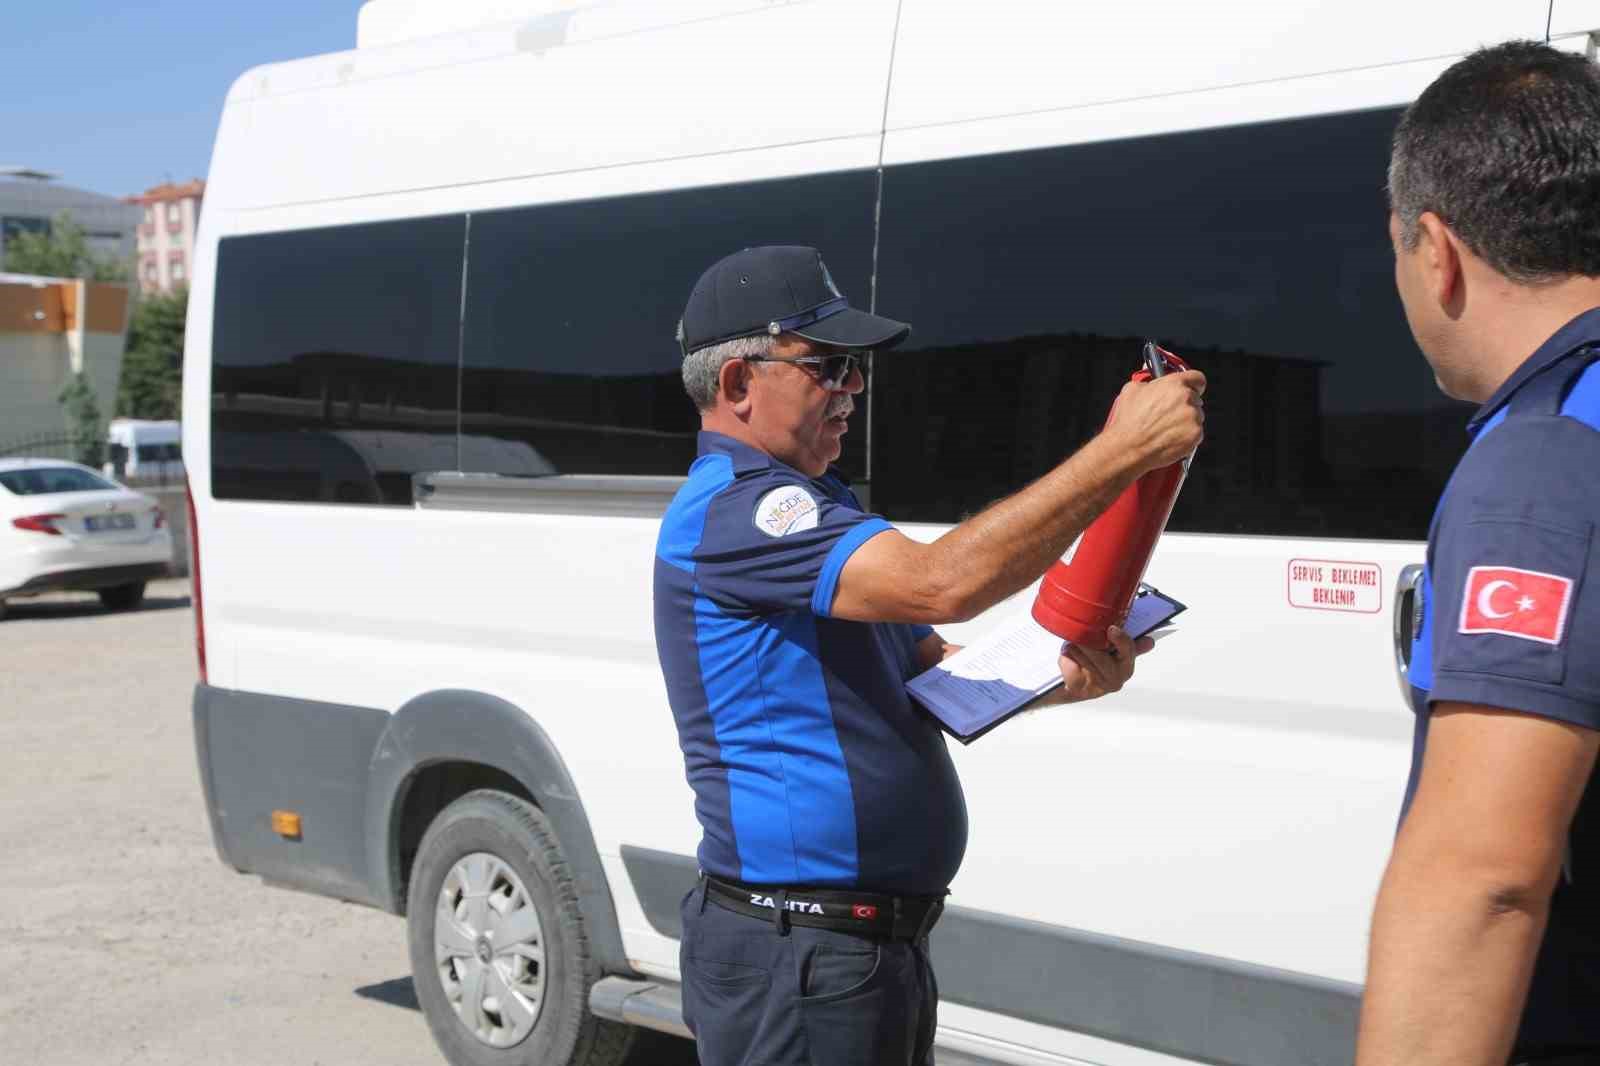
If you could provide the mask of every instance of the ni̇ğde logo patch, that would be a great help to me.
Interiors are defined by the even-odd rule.
[[[771,537],[781,537],[791,533],[815,528],[818,523],[818,509],[814,498],[804,489],[798,486],[788,486],[767,492],[757,504],[753,518],[755,527]]]
[[[1509,567],[1477,566],[1469,570],[1458,632],[1465,634],[1497,634],[1554,645],[1561,643],[1575,581],[1565,577]]]

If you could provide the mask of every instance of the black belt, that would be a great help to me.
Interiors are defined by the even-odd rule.
[[[897,940],[920,941],[932,930],[944,910],[943,896],[892,896],[853,890],[747,885],[703,875],[707,899],[730,911],[771,921],[782,931],[785,923],[867,936],[885,937]]]

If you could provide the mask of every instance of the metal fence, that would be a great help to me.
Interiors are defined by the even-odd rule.
[[[107,473],[125,484],[137,487],[161,487],[182,485],[185,479],[179,446],[175,444],[142,445],[138,458],[139,474],[130,478],[127,472],[127,448],[119,444],[108,444],[104,439],[65,433],[37,434],[0,443],[0,458],[56,459],[79,463]]]
[[[104,440],[72,434],[60,433],[56,434],[37,434],[0,443],[0,458],[38,458],[67,460],[98,468],[104,461],[106,448]]]

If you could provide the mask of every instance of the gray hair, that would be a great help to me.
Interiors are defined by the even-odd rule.
[[[1389,202],[1398,220],[1401,248],[1415,249],[1420,235],[1418,221],[1424,212],[1434,212],[1477,255],[1509,280],[1527,285],[1562,277],[1600,275],[1600,118],[1600,69],[1582,55],[1562,52],[1536,42],[1512,41],[1476,51],[1444,71],[1406,111],[1395,131],[1388,177]]]
[[[685,357],[682,364],[682,377],[686,391],[699,410],[706,411],[715,407],[719,386],[720,370],[725,363],[733,359],[770,356],[776,339],[766,333],[752,336],[735,338],[696,350]]]

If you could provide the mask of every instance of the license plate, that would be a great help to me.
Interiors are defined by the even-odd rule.
[[[89,516],[85,518],[85,527],[87,531],[92,532],[123,530],[129,530],[135,528],[136,522],[135,516],[128,514],[113,514],[100,516]]]

